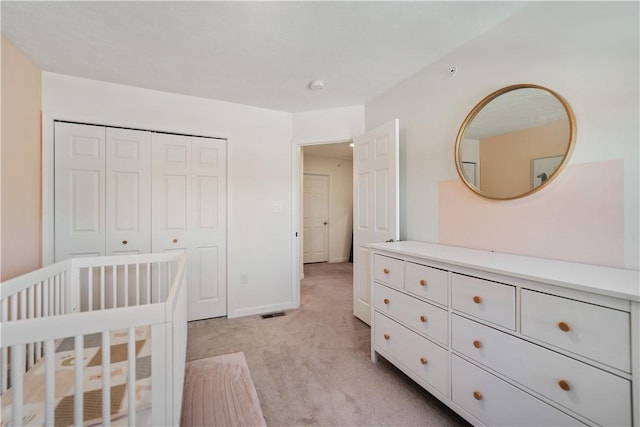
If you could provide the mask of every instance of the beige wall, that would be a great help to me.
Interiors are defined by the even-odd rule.
[[[41,264],[41,70],[8,40],[2,36],[1,55],[1,230],[1,268],[0,272],[1,280],[5,280],[39,268]]]
[[[525,193],[529,191],[532,185],[531,172],[532,159],[565,155],[569,138],[569,125],[565,119],[544,125],[508,133],[480,140],[480,187],[482,191],[495,197],[506,198]]]

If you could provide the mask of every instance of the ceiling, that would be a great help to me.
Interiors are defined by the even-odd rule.
[[[346,160],[353,160],[353,149],[350,142],[342,142],[342,143],[338,143],[314,145],[308,145],[303,147],[305,157],[306,156],[325,157]]]
[[[28,1],[1,1],[1,32],[45,71],[291,112],[299,112],[364,104],[463,44],[477,37],[527,6],[527,2],[487,1],[421,1],[399,2],[358,1],[352,2],[324,1],[243,2],[173,1],[32,2]],[[318,92],[307,87],[312,79],[324,80],[325,88]]]

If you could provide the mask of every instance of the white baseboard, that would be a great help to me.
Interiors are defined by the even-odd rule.
[[[348,262],[349,260],[349,258],[347,257],[343,257],[341,258],[334,258],[329,261],[329,263],[339,263]]]
[[[233,318],[270,313],[274,312],[300,308],[292,302],[285,302],[282,303],[267,305],[238,309],[229,312],[227,315],[228,318]]]

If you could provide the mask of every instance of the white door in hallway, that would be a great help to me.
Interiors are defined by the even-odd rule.
[[[329,228],[328,224],[329,218],[329,175],[304,174],[303,191],[303,255],[304,263],[308,263],[327,262],[329,258]]]
[[[184,250],[188,252],[188,321],[227,315],[226,294],[226,141],[217,139],[165,134],[153,134],[152,148],[153,168],[152,216],[153,232],[152,244],[154,252]]]
[[[354,315],[366,323],[371,324],[370,277],[370,249],[366,247],[367,244],[399,239],[399,165],[398,147],[399,143],[399,120],[395,119],[354,139],[354,156],[353,165],[354,187],[354,264],[353,299]]]

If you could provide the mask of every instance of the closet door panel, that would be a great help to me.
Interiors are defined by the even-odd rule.
[[[191,184],[191,145],[189,137],[183,136],[157,133],[152,135],[152,180],[153,184],[152,195],[152,225],[153,229],[152,246],[153,252],[160,252],[172,250],[188,249],[189,242],[188,230],[190,226],[190,219],[188,214],[191,209],[191,200],[190,196]]]
[[[106,179],[106,213],[107,229],[106,238],[107,254],[147,253],[151,251],[151,132],[125,129],[107,128],[106,135],[107,159],[106,166],[107,170]]]
[[[105,254],[105,127],[56,122],[54,138],[54,195],[55,199],[54,254],[55,262],[71,257],[90,256],[99,256]]]
[[[190,320],[222,316],[226,315],[226,141],[210,138],[192,137],[192,222],[190,233],[194,253],[190,267],[193,283],[198,283],[188,292],[189,308],[189,316]]]

